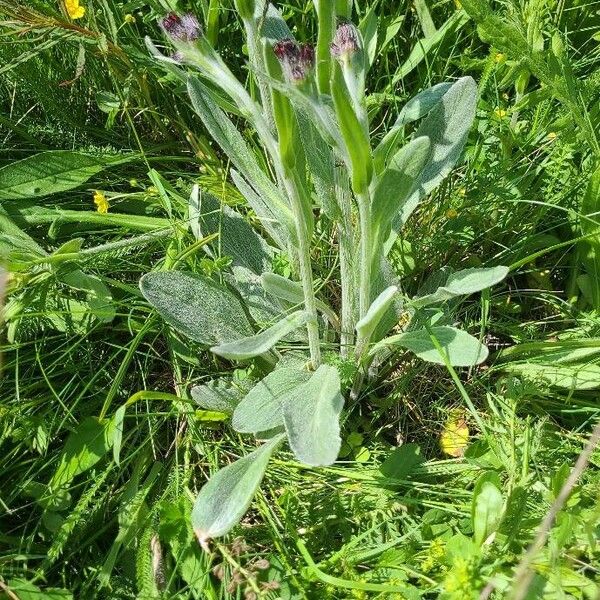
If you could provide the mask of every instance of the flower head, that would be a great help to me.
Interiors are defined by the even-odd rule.
[[[308,44],[299,45],[294,40],[287,38],[276,43],[273,48],[275,54],[281,63],[286,81],[294,83],[299,83],[305,80],[307,76],[314,66],[315,60],[315,55],[314,48]]]
[[[202,28],[197,18],[192,13],[187,13],[180,16],[173,12],[171,12],[160,21],[160,26],[163,31],[172,41],[187,42],[192,42],[200,38],[202,34]]]
[[[85,14],[85,7],[80,5],[79,0],[65,0],[64,2],[67,13],[69,17],[74,20],[82,18]]]
[[[103,192],[96,190],[93,197],[94,204],[96,205],[96,209],[98,213],[102,214],[106,214],[108,212],[109,206],[108,200]]]
[[[337,29],[330,47],[332,56],[338,59],[341,59],[353,56],[360,48],[358,32],[354,24],[348,21],[341,21]]]

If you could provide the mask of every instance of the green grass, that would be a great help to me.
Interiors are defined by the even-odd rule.
[[[416,62],[405,62],[424,34],[418,14],[426,3],[438,29],[456,10],[454,3],[367,2],[361,4],[358,21],[372,8],[379,17],[379,52],[367,86],[376,97],[369,109],[382,137],[404,102],[422,88],[468,73],[480,87],[478,113],[462,163],[413,217],[393,256],[411,294],[442,266],[514,265],[506,284],[456,304],[452,315],[465,329],[485,340],[494,354],[483,368],[453,372],[399,355],[388,361],[359,400],[344,411],[342,456],[333,468],[308,468],[282,452],[271,464],[259,495],[235,532],[203,554],[191,531],[189,513],[193,499],[211,473],[253,448],[253,443],[192,403],[189,386],[226,373],[230,367],[198,347],[191,347],[155,316],[136,286],[141,275],[178,259],[187,269],[218,275],[228,269],[226,257],[208,258],[186,229],[185,199],[195,181],[259,226],[228,178],[228,162],[211,144],[180,85],[149,58],[142,36],[160,39],[155,19],[172,3],[88,0],[86,17],[73,28],[54,2],[0,3],[0,166],[45,150],[72,149],[103,155],[136,155],[129,163],[108,168],[77,188],[42,198],[2,201],[2,207],[19,229],[50,254],[72,239],[82,238],[85,252],[65,263],[31,259],[22,248],[5,242],[10,231],[3,220],[1,246],[10,275],[4,320],[0,406],[0,598],[254,598],[477,598],[491,580],[494,598],[508,597],[517,568],[598,420],[600,307],[577,286],[582,274],[594,286],[600,275],[587,260],[582,222],[585,189],[598,160],[593,134],[598,131],[600,4],[535,0],[494,7],[504,23],[515,23],[530,43],[564,33],[564,65],[552,88],[495,40],[482,41],[469,18]],[[536,557],[531,598],[597,598],[600,581],[600,451],[596,450]],[[208,32],[238,76],[246,77],[242,34],[231,2],[191,1],[180,5],[200,13],[216,5]],[[57,493],[48,488],[69,445],[77,446],[86,430],[100,431],[99,415],[111,417],[131,399],[125,412],[119,461],[95,434]],[[474,544],[480,521],[472,519],[473,497],[492,502],[479,491],[490,476],[499,483],[505,517],[482,545]],[[92,314],[88,294],[65,283],[65,274],[77,267],[109,288],[116,317],[108,324]],[[462,412],[472,435],[464,458],[450,458],[440,451],[440,435],[453,408]],[[280,2],[279,6],[299,39],[316,39],[312,2]],[[318,276],[326,281],[336,261],[330,238],[319,229],[320,245],[313,255]],[[107,194],[111,214],[128,215],[117,222],[99,217],[92,202],[95,189]],[[233,375],[242,386],[252,380],[252,370],[237,369]],[[327,284],[323,292],[335,304],[335,286]],[[556,342],[568,344],[569,356],[559,355]]]

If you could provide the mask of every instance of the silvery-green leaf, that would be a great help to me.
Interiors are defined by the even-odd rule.
[[[403,209],[404,205],[418,189],[422,172],[431,155],[431,144],[429,138],[421,136],[416,138],[399,150],[383,173],[379,177],[373,193],[372,206],[372,219],[374,229],[386,237],[389,230],[389,225]]]
[[[267,293],[295,305],[304,304],[304,295],[301,283],[291,281],[291,280],[271,272],[264,272],[261,277],[261,282],[262,286]],[[319,299],[316,299],[317,310],[324,314],[333,326],[337,328],[338,323],[338,319],[333,309]]]
[[[453,84],[431,111],[416,132],[415,137],[428,136],[432,145],[430,157],[421,174],[418,187],[404,204],[394,223],[394,230],[399,232],[418,204],[421,198],[430,193],[448,175],[459,159],[461,155],[474,119],[477,100],[477,87],[472,77],[463,77]]]
[[[419,93],[405,104],[392,127],[382,140],[374,152],[374,158],[378,171],[382,170],[393,155],[400,139],[403,128],[406,124],[413,122],[427,115],[451,87],[452,83],[444,82],[433,86]]]
[[[282,404],[287,395],[294,392],[310,378],[310,373],[292,366],[279,366],[262,380],[247,394],[236,408],[233,414],[232,425],[235,430],[241,433],[249,433],[256,434],[274,429],[283,425]]]
[[[424,361],[445,365],[443,357],[432,340],[431,335],[433,335],[447,356],[451,366],[470,367],[484,362],[488,356],[488,349],[476,338],[464,331],[450,326],[436,326],[430,328],[431,334],[425,329],[406,332],[386,338],[379,343],[373,350],[374,353],[379,347],[394,345],[402,347],[414,353]]]
[[[280,12],[273,4],[269,3],[262,27],[261,34],[271,46],[281,39],[295,39],[287,25]],[[256,10],[255,14],[259,19],[263,17],[264,3],[262,0],[256,3]]]
[[[266,218],[265,228],[276,228],[278,237],[286,234],[278,225],[283,224],[292,229],[292,214],[284,199],[275,186],[259,166],[255,157],[248,147],[242,136],[232,122],[212,99],[206,87],[195,77],[188,77],[188,92],[194,108],[202,120],[208,131],[232,162],[254,189],[256,196],[246,198],[261,219]],[[251,203],[255,201],[259,202],[257,206]]]
[[[197,241],[203,237],[201,232],[200,225],[201,208],[200,189],[198,184],[194,184],[188,201],[188,218],[190,229]]]
[[[247,268],[259,276],[272,264],[272,249],[265,241],[244,218],[228,206],[221,204],[217,198],[207,193],[203,193],[201,199],[198,220],[202,237],[215,233],[219,233],[218,246],[221,254],[232,258],[234,266],[241,266]]]
[[[257,215],[266,231],[280,249],[286,250],[290,235],[277,221],[270,207],[265,203],[263,199],[252,187],[235,169],[231,169],[230,174],[235,186]]]
[[[221,380],[214,380],[202,385],[194,386],[191,390],[191,395],[195,402],[203,409],[210,411],[220,412],[231,415],[243,397],[243,393],[229,382]]]
[[[509,268],[504,266],[499,266],[490,268],[475,268],[462,270],[452,274],[448,278],[444,286],[438,287],[435,292],[419,297],[414,298],[411,303],[413,307],[420,308],[431,304],[441,302],[462,295],[468,295],[489,288],[503,280],[509,272]]]
[[[211,347],[211,351],[216,354],[230,360],[246,360],[261,355],[268,351],[278,342],[287,335],[304,324],[305,324],[309,315],[304,311],[296,311],[296,312],[284,318],[272,326],[258,334],[216,346]]]
[[[390,307],[398,291],[398,286],[391,286],[386,289],[373,301],[366,314],[357,324],[356,328],[359,338],[365,339],[369,339],[372,334],[383,317]]]
[[[330,465],[336,461],[341,444],[339,418],[344,404],[339,375],[334,367],[322,364],[313,374],[308,382],[296,388],[294,392],[286,396],[283,406],[284,422],[290,446],[298,459],[307,464],[315,466]]]
[[[140,279],[140,289],[147,300],[169,324],[191,339],[206,345],[229,341],[252,335],[253,332],[240,301],[232,292],[208,278],[198,275],[176,271],[150,272]]]
[[[298,120],[300,137],[304,148],[304,152],[314,186],[317,197],[325,214],[332,220],[340,217],[340,210],[336,202],[335,187],[335,168],[332,149],[327,144],[308,116],[302,111],[296,111]]]
[[[266,272],[261,275],[261,284],[266,292],[276,297],[287,301],[293,304],[299,304],[304,302],[304,296],[302,286],[300,283],[292,281],[280,275],[270,272]]]
[[[250,505],[255,494],[264,476],[269,459],[274,451],[284,439],[284,435],[279,435],[263,445],[255,451],[218,471],[209,480],[200,491],[196,499],[192,513],[192,525],[199,541],[205,547],[209,539],[222,536],[229,532],[240,520]]]

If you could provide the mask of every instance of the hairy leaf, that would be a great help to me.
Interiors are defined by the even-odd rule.
[[[191,395],[194,401],[204,410],[220,412],[227,414],[232,414],[242,398],[243,393],[229,382],[222,380],[214,380],[202,385],[194,386],[191,390]]]
[[[398,345],[414,353],[423,360],[438,364],[446,364],[443,358],[432,339],[432,335],[446,354],[451,365],[467,367],[482,363],[487,359],[488,351],[486,347],[474,337],[462,330],[447,326],[431,327],[431,334],[425,329],[402,333],[382,340],[373,350],[383,346]]]
[[[382,292],[373,302],[369,308],[365,316],[357,323],[356,328],[359,337],[368,340],[391,305],[398,291],[398,286],[390,286]]]
[[[198,540],[205,547],[209,539],[225,535],[234,526],[238,523],[248,508],[264,476],[269,459],[274,451],[284,439],[284,435],[279,435],[261,446],[257,450],[220,470],[214,474],[201,490],[196,499],[192,513],[192,524]]]
[[[438,287],[436,291],[430,294],[414,298],[411,303],[414,307],[419,308],[432,304],[444,301],[462,295],[468,295],[489,288],[503,280],[507,275],[509,271],[508,267],[500,266],[489,268],[477,268],[462,270],[452,274],[448,278],[444,286]]]
[[[334,366],[322,365],[314,373],[308,382],[296,388],[294,392],[286,396],[283,406],[284,421],[290,446],[299,460],[307,464],[316,466],[332,464],[337,458],[341,444],[339,418],[344,404],[339,375]]]
[[[278,367],[257,384],[243,399],[234,411],[232,425],[235,430],[241,433],[251,433],[256,434],[274,429],[283,425],[282,405],[287,395],[292,394],[310,378],[309,372],[289,367]]]
[[[421,198],[432,191],[448,175],[459,159],[461,155],[474,119],[477,100],[477,87],[472,77],[463,77],[456,82],[444,95],[440,102],[433,108],[416,132],[415,137],[428,136],[432,145],[430,158],[424,168],[419,179],[419,185],[404,204],[394,223],[394,230],[398,232],[406,222],[418,204]]]
[[[147,273],[140,279],[140,289],[147,300],[169,324],[194,341],[207,345],[235,340],[253,334],[252,329],[241,304],[237,297],[226,288],[206,277],[177,271]]]
[[[230,360],[246,360],[263,354],[269,350],[278,342],[288,334],[306,323],[308,315],[305,311],[298,311],[281,320],[261,333],[217,346],[211,348],[212,352]]]

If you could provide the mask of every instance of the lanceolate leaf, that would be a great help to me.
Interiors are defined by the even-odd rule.
[[[379,295],[373,302],[369,308],[365,316],[357,323],[356,328],[359,337],[363,339],[369,339],[375,329],[391,305],[398,290],[398,286],[390,286]]]
[[[218,246],[221,255],[232,257],[233,265],[246,267],[259,276],[271,265],[273,250],[256,232],[249,222],[231,208],[220,203],[218,199],[210,194],[202,193],[197,218],[200,230],[200,237],[204,237],[214,233],[219,233]]]
[[[232,425],[235,430],[241,433],[251,433],[256,434],[274,429],[283,425],[282,405],[286,397],[293,393],[311,378],[309,372],[289,367],[278,367],[255,386],[238,405],[233,414]]]
[[[328,365],[321,365],[307,383],[299,387],[285,398],[283,407],[284,421],[290,446],[298,459],[307,464],[315,466],[332,464],[337,458],[341,444],[339,418],[344,402],[341,392],[341,386],[337,369]]]
[[[451,365],[468,367],[484,362],[489,354],[487,348],[473,336],[457,328],[446,326],[430,327],[431,335],[426,329],[407,332],[386,338],[377,345],[374,350],[382,346],[397,345],[411,351],[423,360],[438,364],[447,364],[432,339],[432,335],[446,354]]]
[[[284,435],[279,435],[263,445],[257,450],[233,463],[217,472],[202,488],[195,502],[192,514],[192,525],[196,535],[201,544],[206,547],[209,539],[225,535],[234,526],[238,523],[248,508],[263,478],[269,459],[274,451],[284,439]]]
[[[420,176],[418,186],[403,206],[394,223],[394,230],[398,232],[406,222],[418,204],[421,198],[432,191],[450,172],[460,158],[474,118],[477,100],[477,87],[472,77],[463,77],[456,82],[446,93],[425,119],[414,137],[428,136],[432,145],[430,157]]]
[[[235,341],[212,347],[212,352],[230,360],[246,360],[265,353],[269,350],[279,341],[288,334],[306,323],[308,315],[303,311],[298,311],[288,316],[259,334],[243,338]]]
[[[276,297],[287,301],[294,304],[298,304],[304,302],[304,296],[302,286],[300,283],[292,281],[284,277],[271,272],[266,272],[261,275],[261,284],[266,292]]]
[[[246,198],[252,206],[267,229],[275,228],[279,237],[282,233],[276,224],[284,224],[291,230],[292,215],[289,208],[277,189],[267,176],[260,168],[254,156],[239,132],[231,121],[212,99],[207,90],[197,77],[189,77],[188,82],[188,92],[194,108],[203,121],[210,134],[221,147],[232,162],[254,189],[256,197]],[[252,204],[256,200],[259,205]]]
[[[385,136],[376,149],[374,153],[374,159],[377,171],[381,171],[386,165],[388,160],[393,156],[405,125],[415,121],[427,115],[451,87],[452,83],[444,82],[424,90],[408,101],[399,114],[396,121],[390,130]]]
[[[500,266],[489,268],[478,268],[462,270],[452,274],[449,276],[444,286],[439,287],[435,292],[419,297],[413,299],[411,303],[414,307],[419,308],[435,303],[440,302],[462,295],[468,295],[488,288],[502,281],[507,275],[509,271],[508,267]]]
[[[148,301],[170,325],[193,340],[208,345],[235,340],[252,334],[252,330],[240,301],[232,292],[206,277],[177,271],[151,272],[140,279],[140,288],[144,296]]]
[[[336,113],[350,164],[352,179],[352,186],[356,194],[361,194],[365,191],[371,180],[373,171],[370,145],[369,140],[352,106],[349,96],[349,92],[338,64],[334,62],[334,79],[332,87],[332,94]]]
[[[431,154],[431,144],[428,137],[418,137],[405,146],[396,154],[389,166],[380,177],[373,193],[372,208],[372,215],[374,230],[379,231],[384,238],[380,241],[385,241],[390,224],[403,208],[404,205],[411,196],[418,191],[421,173]]]
[[[37,198],[79,187],[94,175],[104,169],[112,161],[72,151],[50,151],[34,155],[0,168],[0,201],[5,200],[31,198]]]

